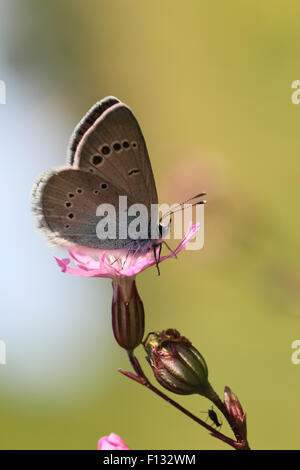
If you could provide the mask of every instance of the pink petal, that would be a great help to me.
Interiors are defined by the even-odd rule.
[[[87,255],[83,253],[72,250],[69,250],[70,257],[71,256],[74,260],[74,261],[81,264],[82,265],[88,265],[86,266],[92,269],[97,269],[99,266],[99,261],[96,260],[90,256]]]
[[[98,255],[99,259],[97,260],[81,251],[70,250],[69,253],[77,267],[69,266],[71,259],[61,259],[55,258],[57,263],[63,272],[83,277],[94,277],[113,278],[121,276],[131,277],[135,276],[144,270],[156,264],[156,261],[151,252],[149,252],[136,258],[131,256],[126,257],[126,261],[124,269],[119,262],[111,264],[106,256],[113,253],[98,250]],[[176,255],[181,252],[194,236],[196,232],[200,229],[200,224],[194,225],[191,223],[184,237],[174,251],[160,258],[160,263]],[[121,253],[120,256],[123,260],[126,255]],[[118,254],[114,252],[114,256],[118,257]]]
[[[116,434],[112,433],[108,436],[105,436],[98,440],[98,450],[130,450],[121,437]]]
[[[56,257],[54,257],[59,267],[61,267],[62,271],[65,272],[66,272],[66,268],[68,264],[69,264],[71,260],[67,258],[61,259],[60,259]]]

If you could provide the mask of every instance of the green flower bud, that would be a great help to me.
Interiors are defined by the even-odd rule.
[[[177,330],[173,329],[169,329],[158,333],[150,333],[143,344],[148,356],[147,359],[151,366],[155,377],[160,384],[165,388],[175,393],[185,395],[197,393],[210,398],[212,394],[212,389],[208,381],[208,369],[205,360],[197,349],[193,347],[190,341],[186,338],[181,336]]]

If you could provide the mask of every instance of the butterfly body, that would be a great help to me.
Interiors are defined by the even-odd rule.
[[[40,177],[33,190],[33,210],[37,218],[39,227],[44,231],[53,244],[69,248],[84,247],[90,250],[113,250],[117,252],[130,252],[134,255],[144,254],[159,245],[162,233],[154,212],[151,212],[153,206],[158,205],[157,193],[149,157],[141,130],[131,110],[116,98],[109,97],[95,104],[75,129],[70,141],[66,166],[47,172]],[[130,214],[130,207],[137,204],[144,206],[147,214],[141,219],[145,228],[143,235],[136,237],[131,236],[129,228],[134,221],[134,215]],[[102,221],[109,227],[115,225],[116,229],[106,236],[99,236]],[[126,200],[126,208],[120,206],[120,201]],[[112,212],[101,210],[107,206]]]

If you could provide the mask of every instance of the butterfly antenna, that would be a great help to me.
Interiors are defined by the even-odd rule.
[[[197,199],[206,195],[208,193],[202,192],[204,193],[200,193],[179,203],[171,210],[165,214],[160,217],[159,221],[160,222],[166,217],[183,209],[182,205],[195,199]],[[198,204],[204,204],[208,201],[200,201],[196,203],[195,203],[188,207],[192,207]]]
[[[201,200],[203,201],[197,201],[197,202],[192,204],[187,207],[193,207],[197,205],[205,204],[208,202],[205,200]],[[181,207],[176,210],[170,211],[170,213],[165,214],[163,217],[163,218],[167,216],[183,210],[183,208]]]

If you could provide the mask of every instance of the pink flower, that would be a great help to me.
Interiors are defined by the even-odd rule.
[[[99,439],[98,444],[98,450],[130,450],[121,437],[116,434],[112,433],[111,432],[109,436],[105,436]]]
[[[128,277],[133,277],[149,267],[155,265],[155,259],[151,251],[139,256],[133,256],[125,254],[117,256],[111,251],[99,251],[99,255],[94,257],[80,251],[69,250],[69,254],[75,263],[76,267],[70,265],[71,259],[67,258],[61,259],[55,258],[58,265],[63,272],[79,276],[88,277],[101,277],[105,278]],[[166,255],[161,257],[159,261],[160,263],[165,260],[174,257],[181,252],[194,236],[200,228],[200,224],[190,225],[184,237],[175,250]]]

